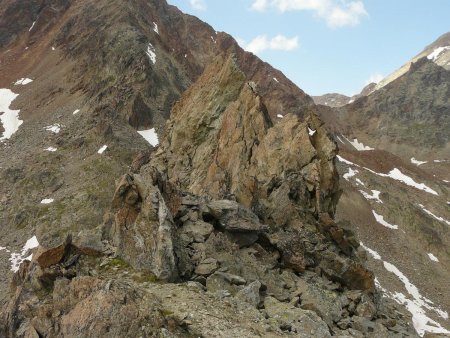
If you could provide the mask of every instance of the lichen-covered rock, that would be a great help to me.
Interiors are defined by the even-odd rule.
[[[332,337],[325,322],[313,311],[297,308],[289,304],[280,302],[271,296],[265,298],[264,304],[267,315],[274,322],[283,330],[293,332],[296,336],[304,338],[309,337]]]
[[[138,175],[125,175],[119,183],[112,203],[116,209],[115,220],[111,235],[113,242],[117,247],[117,253],[135,267],[152,271],[158,278],[166,280],[175,280],[177,276],[176,260],[174,252],[173,239],[175,231],[172,215],[165,202],[160,190],[152,184],[144,184]]]

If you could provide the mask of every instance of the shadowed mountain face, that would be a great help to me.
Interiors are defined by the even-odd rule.
[[[334,222],[340,194],[336,157],[338,148],[318,116],[314,101],[278,71],[251,54],[243,51],[229,35],[219,32],[161,0],[32,1],[25,7],[23,1],[9,0],[0,3],[0,84],[4,114],[1,132],[12,131],[0,144],[0,337],[137,337],[169,337],[340,336],[415,336],[410,313],[375,288],[374,274],[365,267],[367,255],[349,224]]]

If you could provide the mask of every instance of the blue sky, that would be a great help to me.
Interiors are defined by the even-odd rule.
[[[196,16],[213,26],[216,30],[227,32],[239,41],[241,45],[282,71],[301,88],[312,96],[332,92],[336,92],[351,95],[359,92],[369,79],[380,79],[399,67],[444,33],[450,31],[450,0],[168,0],[169,3],[175,5],[185,12]]]

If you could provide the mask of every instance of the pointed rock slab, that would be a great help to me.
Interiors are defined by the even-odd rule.
[[[152,184],[147,184],[137,175],[126,174],[119,183],[112,205],[117,209],[111,235],[114,243],[117,247],[119,255],[135,268],[148,270],[155,274],[158,279],[174,281],[178,276],[173,245],[175,226],[171,213],[158,187]],[[130,196],[137,196],[130,201]]]

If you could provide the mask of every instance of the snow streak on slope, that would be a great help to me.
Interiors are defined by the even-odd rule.
[[[146,53],[150,59],[153,64],[157,63],[156,62],[156,51],[154,47],[151,43],[149,43],[147,49]]]
[[[411,163],[416,164],[418,166],[419,166],[428,162],[429,161],[421,161],[417,160],[413,157],[410,159]]]
[[[384,177],[388,177],[399,181],[407,185],[434,195],[439,195],[436,191],[427,186],[423,183],[419,183],[415,182],[412,178],[402,173],[399,169],[395,168],[391,170],[388,174],[378,173],[373,170],[366,167],[362,168],[378,176]],[[346,164],[355,166],[356,167],[360,167],[360,166],[350,161],[349,161],[338,155],[337,156],[338,160]]]
[[[385,221],[383,216],[378,214],[373,210],[372,211],[372,212],[377,222],[382,225],[388,228],[393,229],[398,229],[398,225],[393,225]]]
[[[414,327],[420,336],[424,336],[425,332],[450,334],[450,332],[444,328],[437,322],[430,318],[426,314],[426,310],[432,311],[444,319],[448,319],[448,313],[432,305],[434,303],[427,298],[421,295],[416,286],[410,282],[408,278],[394,265],[386,261],[382,260],[381,255],[377,252],[367,247],[361,242],[360,244],[374,259],[382,261],[384,268],[395,275],[403,284],[409,295],[409,297],[399,292],[390,292],[383,288],[381,286],[377,280],[377,284],[386,296],[405,306],[412,315],[412,318]]]
[[[430,211],[425,208],[424,205],[420,204],[418,204],[422,209],[423,211],[437,220],[441,222],[443,222],[447,224],[448,225],[450,225],[450,221],[447,220],[441,217],[437,216]]]

